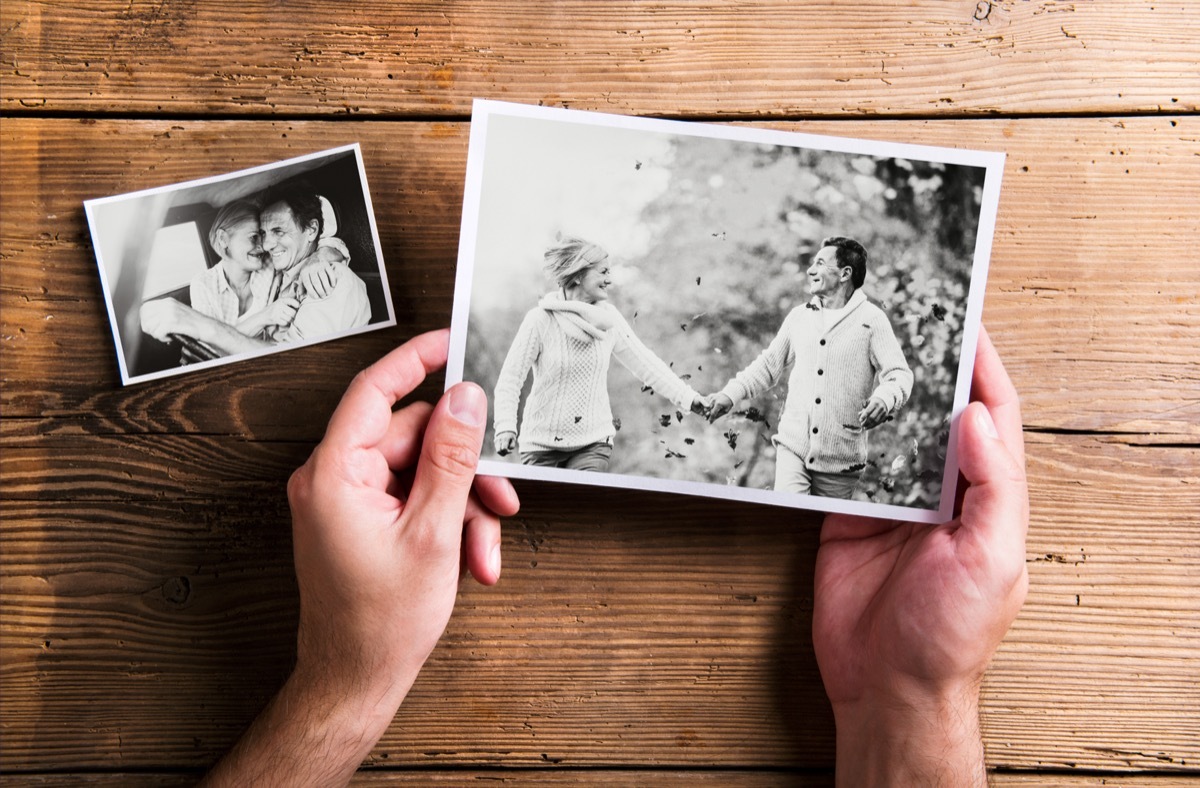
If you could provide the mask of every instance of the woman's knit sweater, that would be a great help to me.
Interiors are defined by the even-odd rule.
[[[699,395],[638,339],[629,325],[612,304],[598,304],[612,320],[612,328],[601,330],[571,311],[560,294],[550,293],[525,315],[505,360],[494,391],[495,433],[517,432],[517,410],[521,389],[532,368],[534,380],[522,413],[519,452],[578,449],[591,444],[611,440],[615,432],[607,388],[609,364],[613,355],[641,381],[685,411]]]

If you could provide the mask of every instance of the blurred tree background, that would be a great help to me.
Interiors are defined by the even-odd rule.
[[[824,236],[844,235],[859,239],[870,253],[864,293],[888,315],[915,375],[913,395],[895,419],[870,432],[868,462],[856,497],[863,500],[930,509],[939,503],[984,175],[982,168],[715,139],[673,135],[668,153],[659,162],[628,161],[629,173],[667,169],[666,187],[641,208],[638,232],[650,231],[646,252],[613,261],[615,285],[610,296],[641,339],[703,395],[719,389],[768,345],[790,310],[808,301],[803,273]],[[786,393],[786,379],[756,401],[745,403],[713,426],[649,391],[614,360],[608,382],[614,417],[619,421],[611,472],[770,489],[776,451],[770,442]],[[536,259],[522,263],[518,299],[472,312],[464,376],[491,391],[522,316],[550,286]],[[489,432],[484,456],[493,456]]]

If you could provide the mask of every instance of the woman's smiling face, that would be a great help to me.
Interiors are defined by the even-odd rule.
[[[582,273],[578,284],[572,289],[571,298],[587,303],[593,304],[609,300],[607,290],[612,284],[609,275],[610,271],[608,261],[604,260],[590,266]]]
[[[248,271],[256,271],[263,267],[265,262],[262,246],[262,237],[257,219],[247,219],[225,230],[227,241],[226,250],[227,258]]]

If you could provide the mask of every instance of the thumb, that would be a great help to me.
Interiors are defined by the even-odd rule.
[[[484,433],[487,410],[486,396],[480,387],[473,383],[461,383],[451,388],[436,405],[426,427],[411,491],[405,509],[405,516],[417,518],[458,546],[468,498],[476,471]]]
[[[962,523],[993,545],[1011,545],[1018,542],[1023,546],[1029,517],[1027,484],[1023,466],[998,436],[995,424],[988,410],[982,403],[972,402],[963,414],[959,439],[960,468],[969,485],[963,500]]]

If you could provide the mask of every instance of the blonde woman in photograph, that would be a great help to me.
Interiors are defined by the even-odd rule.
[[[612,284],[607,252],[598,245],[579,238],[565,238],[544,252],[545,270],[555,280],[558,289],[545,295],[525,316],[506,357],[494,391],[494,447],[502,457],[518,450],[522,464],[592,471],[607,471],[611,458],[615,433],[607,386],[610,360],[613,356],[646,385],[681,409],[705,414],[708,403],[637,338],[628,322],[609,300],[608,291]],[[520,393],[531,370],[534,380],[523,410],[519,433],[517,415]]]

